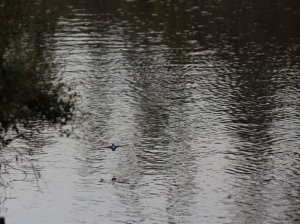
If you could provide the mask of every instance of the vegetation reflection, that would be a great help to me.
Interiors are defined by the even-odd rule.
[[[25,161],[29,163],[37,180],[41,176],[30,161],[25,155],[26,151],[12,147],[11,142],[17,139],[29,140],[30,136],[37,135],[45,128],[54,127],[59,127],[60,133],[69,135],[71,130],[62,128],[65,125],[74,122],[74,116],[76,108],[76,94],[71,87],[62,82],[62,77],[58,77],[58,66],[53,61],[53,56],[48,46],[47,46],[56,27],[56,23],[58,16],[58,12],[57,8],[50,8],[46,2],[14,0],[0,0],[0,140],[1,144],[0,161],[1,168],[0,184],[6,189],[15,179],[8,182],[5,175],[9,173],[9,169],[14,170],[18,169],[12,165],[12,160],[8,158],[8,151],[13,152],[16,162]],[[22,170],[25,178],[27,177],[26,171]]]

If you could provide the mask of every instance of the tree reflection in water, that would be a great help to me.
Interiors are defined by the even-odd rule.
[[[76,93],[62,81],[62,77],[58,77],[57,73],[58,69],[49,50],[46,43],[50,40],[56,25],[56,21],[58,17],[58,12],[57,8],[51,8],[47,7],[46,3],[35,4],[31,1],[11,0],[1,0],[0,7],[0,143],[1,150],[0,153],[0,184],[3,188],[0,201],[1,203],[7,199],[6,194],[6,188],[12,188],[12,182],[26,180],[29,171],[20,167],[19,163],[27,163],[27,165],[33,173],[39,187],[39,179],[42,177],[40,172],[29,158],[32,153],[33,149],[26,147],[15,147],[10,144],[12,141],[25,142],[33,138],[38,138],[42,130],[53,127],[58,128],[61,134],[68,136],[72,130],[62,128],[67,124],[74,124],[74,117],[76,106]]]

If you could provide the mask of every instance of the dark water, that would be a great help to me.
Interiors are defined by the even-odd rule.
[[[299,102],[300,90],[299,62],[300,56],[300,2],[292,1],[214,1],[99,1],[70,2],[65,6],[54,41],[54,47],[57,59],[64,67],[65,79],[75,81],[82,97],[80,102],[83,108],[90,113],[88,119],[74,131],[81,138],[61,139],[43,148],[44,153],[35,155],[40,165],[49,190],[42,194],[35,191],[36,182],[17,183],[12,194],[16,199],[7,201],[3,212],[9,223],[213,223],[296,223],[300,221],[299,152],[300,123],[299,118],[300,106]],[[129,145],[118,148],[115,152],[99,147],[111,144]]]

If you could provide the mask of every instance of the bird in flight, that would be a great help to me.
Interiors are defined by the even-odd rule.
[[[109,148],[113,150],[111,151],[114,151],[118,148],[116,147],[121,147],[126,146],[128,145],[121,145],[117,146],[113,144],[111,146],[103,147],[100,148]]]

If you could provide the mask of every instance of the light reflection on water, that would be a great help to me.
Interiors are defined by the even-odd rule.
[[[299,79],[295,70],[280,71],[262,68],[251,61],[255,56],[245,61],[241,53],[240,58],[230,58],[224,50],[230,50],[225,46],[222,50],[216,46],[206,50],[197,41],[189,40],[184,47],[164,38],[161,32],[153,30],[150,34],[133,31],[127,22],[107,21],[85,11],[75,10],[59,22],[64,27],[56,34],[55,52],[65,60],[66,78],[80,83],[78,88],[82,95],[82,104],[91,115],[78,131],[82,139],[67,139],[59,138],[57,142],[43,147],[47,155],[38,159],[49,190],[42,194],[32,191],[35,182],[16,183],[13,194],[18,199],[7,201],[8,219],[13,223],[25,223],[26,218],[32,223],[117,223],[260,223],[265,222],[280,223],[284,220],[296,220],[298,213],[299,141],[299,89],[295,84]],[[111,143],[129,145],[113,151],[99,147]],[[253,53],[260,51],[253,45]],[[244,63],[253,63],[253,69]],[[186,33],[178,34],[186,38]]]

